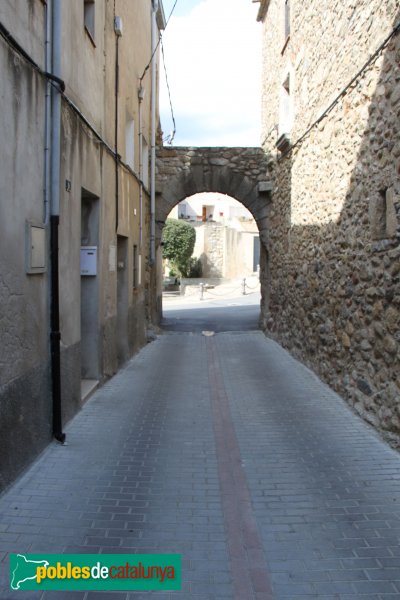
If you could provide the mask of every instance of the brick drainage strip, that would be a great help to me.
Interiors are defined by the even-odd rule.
[[[240,449],[232,421],[227,393],[225,387],[217,354],[215,339],[207,336],[206,343],[211,403],[214,432],[216,444],[218,471],[225,528],[231,565],[234,593],[234,600],[251,600],[259,598],[263,600],[273,600],[272,592],[268,574],[268,570],[253,511],[245,473],[242,467]]]

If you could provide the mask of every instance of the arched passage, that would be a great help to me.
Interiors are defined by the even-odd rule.
[[[177,147],[171,148],[161,147],[157,153],[157,175],[156,188],[157,192],[156,211],[156,241],[157,255],[161,256],[160,247],[162,230],[168,215],[174,206],[189,196],[203,192],[216,192],[229,195],[243,204],[253,216],[257,224],[261,240],[260,276],[262,301],[261,306],[261,317],[265,319],[268,301],[268,283],[267,279],[268,261],[267,257],[268,229],[271,190],[268,173],[269,169],[266,155],[261,148],[207,148]],[[161,288],[158,284],[156,315],[161,318]],[[160,271],[156,275],[158,279],[162,276]]]

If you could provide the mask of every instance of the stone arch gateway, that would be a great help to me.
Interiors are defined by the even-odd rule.
[[[266,316],[268,301],[267,276],[268,260],[267,252],[269,215],[271,200],[271,186],[269,173],[271,168],[271,163],[263,150],[255,147],[160,147],[157,151],[156,178],[156,246],[159,256],[162,231],[168,215],[174,206],[184,199],[197,193],[206,192],[217,192],[229,195],[242,203],[252,214],[257,224],[260,233],[261,251],[260,277],[262,298],[261,307],[262,321]],[[157,304],[155,312],[156,321],[161,317],[161,289],[158,285]]]

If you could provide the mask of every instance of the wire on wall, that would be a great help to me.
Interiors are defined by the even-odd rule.
[[[162,142],[167,142],[171,145],[174,139],[176,132],[176,125],[173,108],[170,90],[165,60],[164,47],[163,43],[161,38],[161,48],[164,70],[165,74],[166,86],[167,88],[170,107],[173,126],[173,130],[171,134],[166,137]]]
[[[152,54],[148,63],[145,68],[141,77],[140,78],[140,83],[142,82],[146,74],[152,63],[154,56],[156,53],[161,42],[161,33],[160,33],[158,42]],[[168,17],[164,30],[165,31],[172,16],[176,6],[179,0],[175,0],[174,4]]]
[[[328,107],[307,129],[290,147],[287,151],[283,152],[279,159],[283,158],[292,152],[296,147],[300,145],[310,132],[327,116],[352,87],[364,73],[368,68],[378,57],[385,48],[389,44],[390,40],[400,32],[400,22],[398,22],[389,34],[380,45],[377,49],[368,59],[354,76],[349,83],[345,86]]]

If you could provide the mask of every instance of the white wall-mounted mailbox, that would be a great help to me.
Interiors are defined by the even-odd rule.
[[[82,246],[80,252],[80,268],[82,276],[97,276],[97,246]]]

